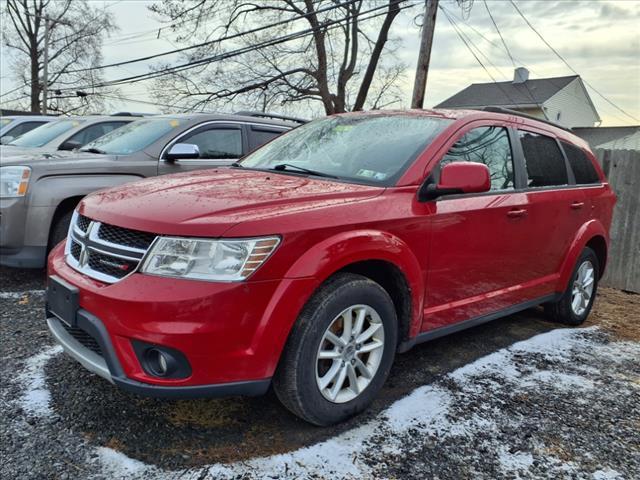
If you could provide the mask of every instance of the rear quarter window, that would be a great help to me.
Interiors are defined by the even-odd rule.
[[[575,146],[565,142],[561,142],[563,148],[567,157],[570,166],[574,174],[576,180],[576,184],[595,184],[600,183],[600,179],[596,170],[592,162],[583,150]]]
[[[249,147],[250,151],[254,150],[268,142],[274,138],[284,133],[289,130],[273,130],[269,129],[257,128],[252,127],[250,131],[249,142]]]
[[[525,131],[518,130],[518,134],[520,138],[525,159],[528,181],[527,185],[532,188],[543,187],[568,185],[568,174],[564,157],[555,139],[547,136]]]

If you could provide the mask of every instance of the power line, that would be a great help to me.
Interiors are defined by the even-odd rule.
[[[60,91],[81,89],[81,90],[126,84],[135,83],[186,70],[202,65],[230,58],[266,47],[283,43],[300,38],[304,38],[315,32],[316,28],[310,28],[265,41],[258,44],[240,48],[238,49],[167,68],[163,70],[103,82],[103,83],[71,88],[59,88]],[[367,17],[363,15],[388,7],[386,4],[358,13],[359,21],[364,21],[375,18],[386,13],[384,12],[375,14]],[[338,28],[344,19],[336,19],[324,23],[321,28],[327,30]],[[401,8],[406,9],[417,5],[417,3]],[[401,0],[402,3],[408,0]]]
[[[579,76],[579,74],[564,58],[558,51],[554,49],[542,35],[529,21],[518,7],[514,1],[510,0],[510,2],[519,14],[531,29],[560,60],[574,73]],[[592,85],[584,79],[582,81],[604,100],[624,114],[635,121],[640,122],[640,119],[637,118],[628,113],[610,100],[601,93]]]
[[[469,43],[457,26],[453,19],[449,15],[446,9],[440,7],[445,15],[447,19],[460,39],[464,44],[469,51],[474,57],[478,63],[484,70],[498,88],[503,94],[511,103],[515,105],[514,101],[508,94],[500,85],[486,67],[471,47]]]
[[[349,0],[345,2],[337,4],[290,18],[285,20],[265,25],[252,29],[221,37],[217,39],[181,48],[120,62],[99,66],[80,69],[70,70],[66,73],[73,73],[97,70],[139,62],[174,54],[207,46],[248,35],[303,19],[309,16],[341,8],[354,3],[359,0]],[[382,8],[386,8],[385,4]]]
[[[463,23],[477,35],[492,46],[499,48],[505,48],[485,36],[485,35],[472,25],[466,22],[448,9],[447,11],[451,17]],[[570,92],[566,92],[567,94],[590,107],[594,106],[584,97],[580,97]],[[519,65],[523,66],[535,74],[540,76],[539,72],[537,72],[523,61],[515,57],[513,58]],[[559,90],[564,87],[554,82],[554,78],[547,78],[546,80]],[[628,122],[624,118],[614,114],[612,116],[624,122]]]
[[[501,32],[490,10],[488,5],[487,0],[484,0],[484,4],[487,12],[501,40],[505,50],[511,60],[514,70],[516,67],[516,63]],[[545,111],[541,104],[536,100],[528,85],[526,79],[522,84],[525,88],[528,94],[531,99],[540,109],[543,115],[548,119]]]

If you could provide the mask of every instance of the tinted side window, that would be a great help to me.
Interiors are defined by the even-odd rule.
[[[510,143],[506,129],[499,127],[483,127],[473,129],[462,136],[450,149],[440,162],[441,168],[445,163],[457,162],[461,161],[483,163],[489,168],[491,179],[491,190],[514,189],[514,177],[513,160]]]
[[[79,142],[83,146],[92,141],[130,122],[115,121],[117,122],[105,122],[92,125],[78,132],[69,139],[68,140]]]
[[[178,141],[182,143],[194,144],[198,146],[200,153],[200,158],[217,159],[238,158],[242,156],[242,134],[240,129],[220,128],[216,128],[195,133],[183,138]]]
[[[37,127],[48,122],[24,122],[19,124],[15,127],[5,134],[16,138],[21,135],[32,130]]]
[[[601,183],[597,172],[591,160],[587,156],[583,150],[573,145],[563,142],[561,142],[571,168],[574,174],[577,184],[588,184]]]
[[[525,159],[529,187],[540,187],[566,185],[568,184],[568,175],[564,158],[555,139],[546,136],[524,131],[518,132],[521,141]]]
[[[269,141],[285,132],[287,130],[272,130],[258,129],[252,127],[249,140],[249,147],[251,151],[256,149]]]

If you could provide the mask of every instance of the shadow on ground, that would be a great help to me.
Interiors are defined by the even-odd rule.
[[[61,416],[62,424],[81,434],[93,444],[114,448],[133,458],[165,468],[183,468],[218,462],[228,462],[289,451],[321,441],[366,422],[393,402],[420,386],[431,383],[434,379],[474,360],[514,343],[557,327],[545,321],[541,309],[532,309],[485,325],[421,345],[398,357],[389,379],[376,402],[367,412],[339,426],[324,428],[314,427],[298,419],[281,406],[273,392],[264,397],[173,401],[145,399],[120,391],[105,381],[92,375],[64,356],[56,357],[46,369],[55,412]]]

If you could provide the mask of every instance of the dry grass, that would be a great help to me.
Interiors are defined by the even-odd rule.
[[[170,423],[177,426],[188,426],[208,429],[225,428],[232,427],[238,423],[238,418],[241,418],[246,404],[239,399],[207,400],[202,400],[180,401],[175,403],[167,414],[167,418]]]
[[[585,325],[586,326],[597,325],[608,331],[618,339],[625,340],[640,341],[640,295],[604,287],[599,289],[594,308]]]

